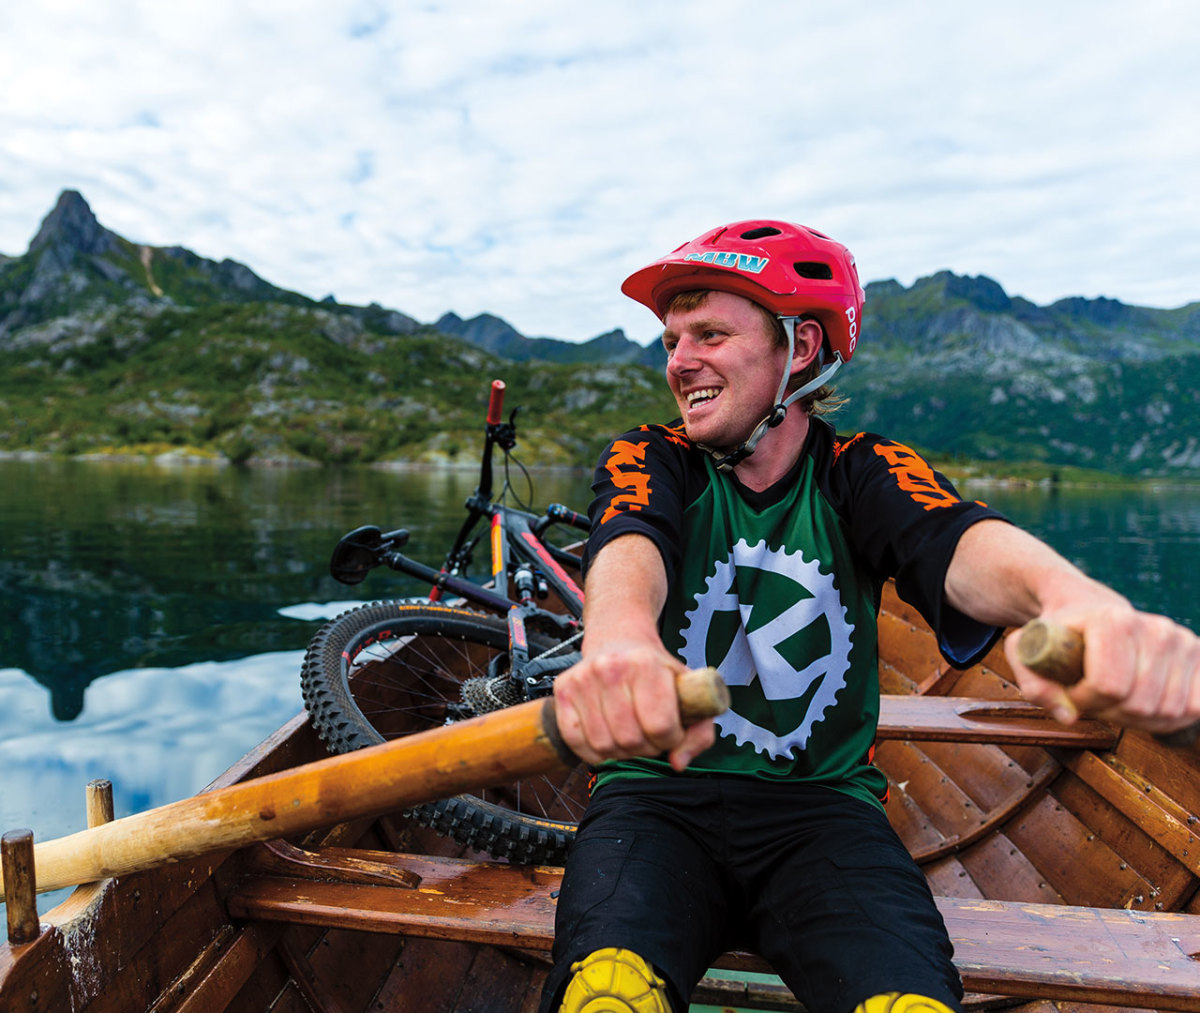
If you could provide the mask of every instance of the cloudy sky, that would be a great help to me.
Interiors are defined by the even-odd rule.
[[[0,253],[22,254],[61,189],[78,188],[104,224],[132,240],[240,260],[277,285],[354,304],[376,301],[430,322],[446,311],[498,313],[526,334],[583,340],[619,325],[640,342],[655,336],[654,318],[618,293],[624,275],[713,225],[746,217],[778,217],[814,225],[852,247],[865,281],[893,277],[905,284],[942,268],[988,276],[1040,304],[1077,293],[1166,308],[1200,299],[1200,5],[1186,0],[1015,0],[985,5],[958,0],[779,2],[607,0],[585,4],[533,0],[408,3],[379,0],[41,0],[0,11]]]

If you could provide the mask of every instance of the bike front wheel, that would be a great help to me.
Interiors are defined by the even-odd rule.
[[[326,624],[311,641],[300,673],[305,704],[321,739],[335,752],[347,752],[467,718],[524,700],[524,696],[507,676],[509,641],[507,623],[498,617],[429,603],[378,602],[347,611]],[[472,848],[519,863],[561,865],[586,803],[587,770],[581,765],[564,775],[526,778],[476,795],[464,795],[420,805],[409,812],[417,821]],[[558,652],[555,642],[530,635],[530,655]],[[563,669],[579,655],[562,651]]]

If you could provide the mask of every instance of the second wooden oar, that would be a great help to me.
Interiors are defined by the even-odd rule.
[[[573,766],[577,761],[559,738],[551,699],[530,702],[351,753],[320,760],[286,771],[223,788],[35,846],[36,887],[39,892],[134,872],[264,840],[305,832],[353,819],[379,815],[416,804]],[[714,668],[685,672],[677,681],[681,715],[687,724],[722,713],[728,705],[728,691]]]

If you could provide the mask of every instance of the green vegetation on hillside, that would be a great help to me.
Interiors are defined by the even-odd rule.
[[[74,454],[110,452],[141,445],[187,447],[214,452],[236,462],[251,458],[302,459],[319,462],[453,461],[461,454],[473,460],[491,378],[502,378],[510,385],[509,408],[522,407],[521,432],[527,458],[542,464],[582,465],[594,460],[608,437],[633,423],[670,416],[674,405],[658,377],[640,366],[592,366],[582,378],[577,367],[505,362],[459,340],[429,331],[410,336],[377,334],[336,313],[273,303],[218,304],[195,308],[127,306],[95,318],[60,321],[24,330],[20,347],[8,350],[0,377],[0,448]]]

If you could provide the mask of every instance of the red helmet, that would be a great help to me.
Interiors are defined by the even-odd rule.
[[[779,316],[813,316],[822,323],[831,349],[848,361],[857,344],[865,295],[858,280],[854,258],[846,247],[811,228],[779,221],[749,220],[718,227],[685,244],[625,279],[621,291],[651,309],[662,320],[670,300],[679,292],[701,289],[728,291],[757,302]]]

